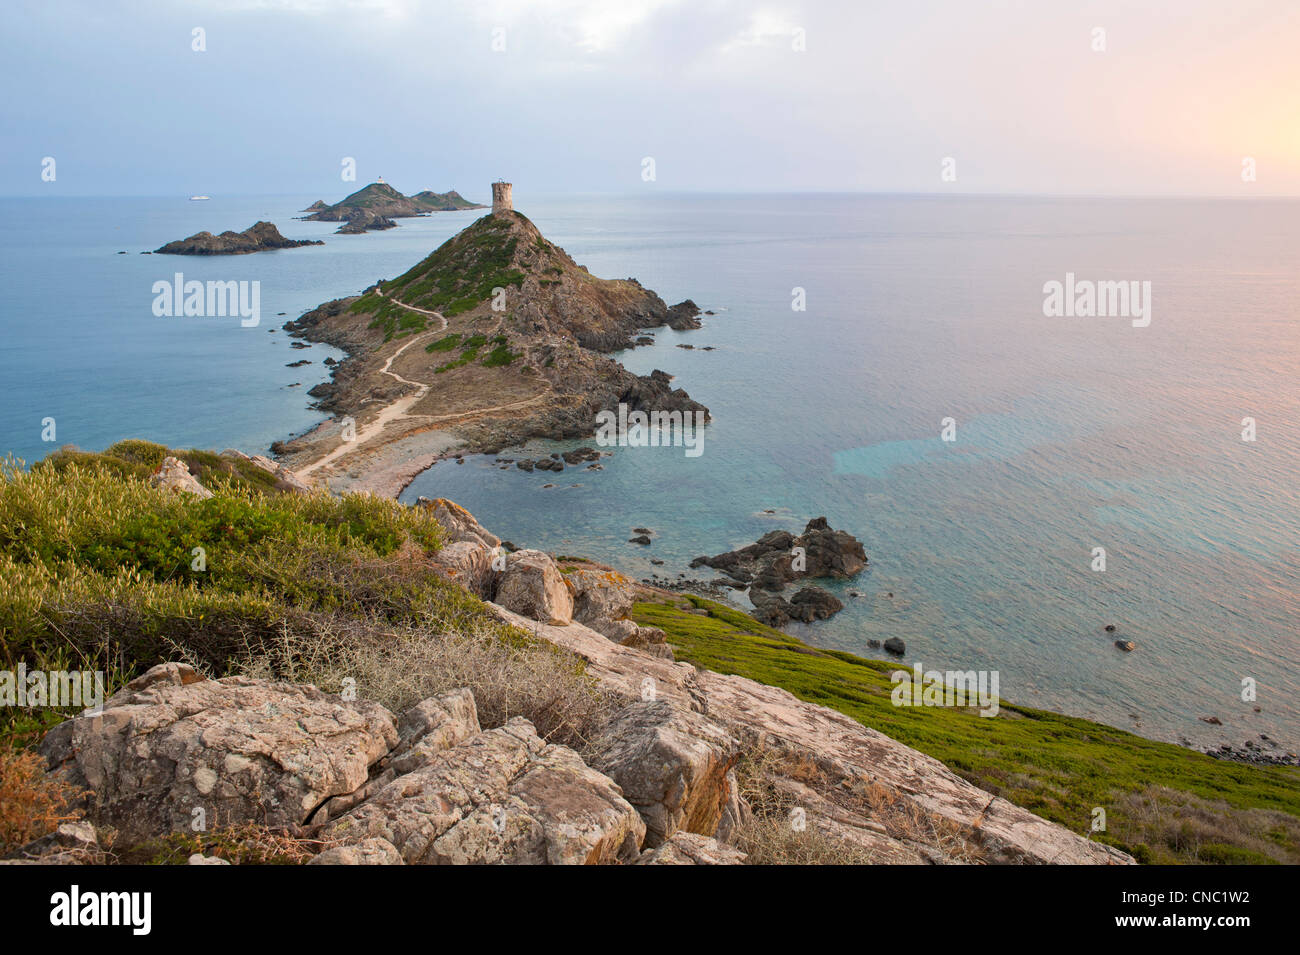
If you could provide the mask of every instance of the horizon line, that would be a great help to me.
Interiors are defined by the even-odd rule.
[[[1300,193],[1219,193],[1173,192],[1144,193],[1128,192],[1015,192],[993,191],[984,192],[848,189],[764,189],[760,190],[679,189],[675,190],[653,190],[661,196],[865,196],[933,198],[1086,199],[1206,199],[1259,200],[1300,199]],[[0,193],[0,199],[184,199],[189,202],[191,197],[180,192],[152,193],[125,193],[80,192],[43,195],[35,193]],[[543,190],[532,194],[540,198],[589,197],[633,198],[650,197],[646,191],[555,191]],[[272,191],[268,192],[232,192],[224,194],[228,198],[297,197],[316,194],[306,192]],[[218,201],[219,193],[206,201]]]

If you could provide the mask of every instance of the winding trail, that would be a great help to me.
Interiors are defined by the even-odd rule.
[[[376,294],[381,297],[387,298],[391,303],[407,310],[438,319],[441,323],[441,330],[445,331],[448,326],[448,321],[442,314],[436,311],[422,309],[402,302],[396,299],[387,296],[380,288],[376,288]]]
[[[376,417],[358,432],[353,440],[344,442],[321,458],[297,469],[296,473],[302,477],[332,464],[346,455],[359,449],[375,438],[382,435],[388,426],[399,419],[419,419],[429,423],[452,420],[492,412],[519,410],[539,402],[548,397],[552,389],[548,381],[543,392],[532,397],[495,406],[438,416],[409,414],[410,410],[426,396],[432,385],[406,378],[391,370],[393,362],[409,348],[434,334],[446,331],[449,322],[441,313],[412,306],[385,295],[382,290],[376,288],[376,294],[404,309],[436,319],[441,323],[439,329],[415,335],[389,356],[379,372],[401,383],[416,388],[415,392],[396,400],[379,411]]]

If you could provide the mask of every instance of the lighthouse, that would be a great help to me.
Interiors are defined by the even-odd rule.
[[[512,212],[512,183],[497,180],[491,184],[492,194],[492,215],[506,215]]]

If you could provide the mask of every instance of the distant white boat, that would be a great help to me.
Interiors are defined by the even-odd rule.
[[[190,196],[190,201],[205,201],[210,199],[210,197],[205,195]]]

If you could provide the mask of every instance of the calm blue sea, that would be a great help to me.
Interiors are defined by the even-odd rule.
[[[1238,744],[1262,731],[1295,747],[1300,739],[1300,386],[1300,202],[812,196],[537,199],[517,189],[515,205],[597,276],[635,276],[671,303],[689,296],[714,313],[697,332],[658,331],[656,345],[619,356],[635,372],[662,368],[714,412],[699,458],[675,448],[619,449],[599,473],[570,468],[560,475],[496,470],[488,459],[434,466],[405,493],[452,497],[513,542],[606,560],[636,576],[687,574],[690,557],[740,546],[777,527],[795,530],[819,514],[864,540],[872,568],[856,582],[828,585],[847,605],[835,619],[792,630],[814,644],[864,652],[868,638],[903,637],[909,666],[998,670],[1003,698],[1103,720],[1157,738]],[[332,236],[333,225],[291,219],[317,195],[287,198],[0,200],[1,449],[33,461],[53,447],[41,441],[42,418],[56,418],[57,442],[97,448],[131,435],[182,445],[255,451],[318,420],[304,392],[324,377],[325,346],[292,351],[278,325],[308,308],[404,270],[478,214],[448,212],[361,237]],[[238,319],[154,318],[151,285],[179,271],[188,278],[261,281],[262,326],[242,329]],[[1126,318],[1045,318],[1043,284],[1077,279],[1151,281],[1152,324],[1135,329]],[[322,247],[208,260],[137,254],[197,231],[244,227],[269,218],[290,238],[325,238]],[[649,549],[626,543],[634,525],[656,531]],[[1243,417],[1256,419],[1257,441],[1242,441]],[[1094,547],[1106,548],[1106,571],[1092,571]],[[943,418],[954,419],[956,441],[940,440]],[[807,311],[791,309],[794,288],[805,290]],[[1256,681],[1258,700],[1242,702],[1245,679]],[[1138,644],[1128,655],[1113,648],[1115,635]],[[578,444],[532,446],[537,453]]]

